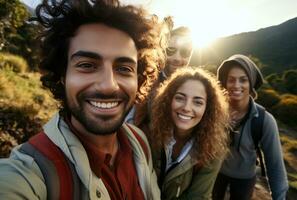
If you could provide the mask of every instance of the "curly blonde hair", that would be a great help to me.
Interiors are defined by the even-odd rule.
[[[227,152],[228,146],[228,138],[227,129],[229,122],[227,94],[213,75],[199,67],[187,67],[176,70],[168,80],[166,81],[158,88],[156,97],[153,99],[152,110],[152,119],[150,140],[154,142],[152,144],[153,148],[160,149],[167,143],[172,136],[172,131],[175,126],[171,116],[171,103],[174,96],[179,87],[187,81],[190,80],[195,80],[199,81],[204,85],[207,95],[206,107],[205,112],[201,120],[194,128],[192,132],[192,137],[194,140],[194,145],[191,151],[192,157],[198,161],[198,165],[202,166],[208,163],[212,160],[220,157]]]

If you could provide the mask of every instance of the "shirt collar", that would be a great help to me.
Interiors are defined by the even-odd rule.
[[[175,137],[171,137],[171,138],[168,144],[165,145],[164,150],[165,148],[166,160],[166,171],[173,165],[178,163],[182,162],[182,161],[189,153],[193,145],[194,141],[193,139],[188,140],[182,149],[179,155],[175,161],[172,160],[172,155],[173,147],[176,142],[177,141],[173,138]]]

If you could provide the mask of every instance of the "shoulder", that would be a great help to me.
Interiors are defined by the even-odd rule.
[[[37,165],[34,161],[33,158],[18,151],[19,147],[18,147],[13,150],[10,158],[6,159],[0,159],[0,189],[1,199],[23,199],[24,197],[27,199],[46,199],[46,188],[44,183],[42,174]]]
[[[254,101],[254,106],[257,111],[257,116],[259,117],[261,114],[262,111],[264,115],[263,114],[264,119],[263,124],[263,129],[266,130],[264,129],[269,129],[273,128],[273,129],[277,128],[277,123],[273,115],[268,111],[261,105],[255,102]]]
[[[265,111],[265,116],[263,124],[263,129],[264,133],[266,129],[266,131],[268,130],[269,132],[274,131],[272,132],[277,131],[278,131],[278,128],[276,120],[272,114],[267,111]]]
[[[139,128],[132,124],[124,123],[122,127],[125,131],[127,133],[128,139],[129,137],[130,142],[139,144],[144,152],[147,159],[149,158],[150,154],[151,154],[150,149],[149,143],[146,136],[145,135],[142,130],[139,129]]]

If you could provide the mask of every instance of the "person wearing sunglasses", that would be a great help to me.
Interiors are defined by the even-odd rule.
[[[192,55],[193,50],[191,34],[190,29],[186,27],[182,26],[172,30],[170,33],[170,37],[166,51],[167,58],[165,67],[163,71],[162,72],[163,80],[167,79],[175,70],[179,68],[188,66]]]

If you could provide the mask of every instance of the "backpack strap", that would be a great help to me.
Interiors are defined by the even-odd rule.
[[[132,131],[133,135],[134,135],[141,146],[144,152],[145,156],[147,160],[148,162],[149,160],[149,147],[147,143],[144,141],[146,141],[144,137],[145,137],[141,130],[136,127],[136,126],[126,123],[127,127]]]
[[[259,114],[258,117],[254,117],[251,122],[251,130],[252,136],[256,151],[260,161],[261,172],[262,176],[266,177],[266,170],[265,168],[263,156],[259,146],[259,143],[262,137],[263,133],[263,128],[265,113],[265,108],[262,106],[258,104],[255,104],[257,108]]]
[[[45,180],[47,191],[47,199],[56,199],[65,200],[80,199],[80,180],[77,174],[73,165],[70,161],[56,145],[42,132],[32,137],[29,141],[25,143],[21,146],[20,151],[33,157],[35,161],[39,167]]]

